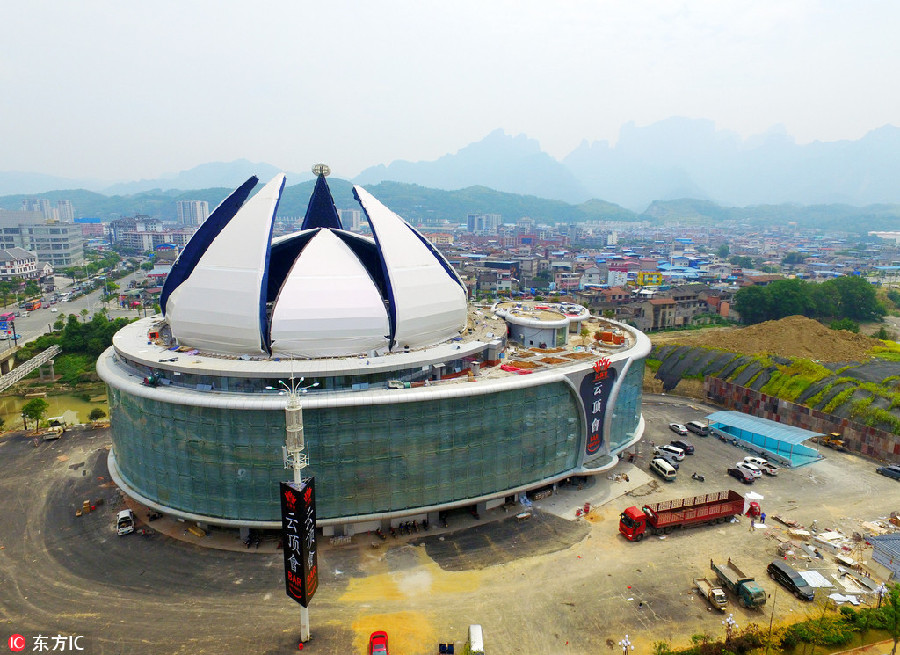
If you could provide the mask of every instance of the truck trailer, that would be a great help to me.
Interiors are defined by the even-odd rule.
[[[745,513],[745,499],[739,492],[728,490],[646,505],[639,509],[635,506],[627,508],[620,516],[619,531],[630,541],[641,541],[648,530],[653,535],[670,533],[673,529],[692,525],[721,523],[735,516]],[[754,501],[748,504],[746,511],[748,516],[758,516],[760,512],[759,504]]]
[[[730,591],[735,595],[742,606],[749,608],[755,608],[762,607],[766,602],[766,594],[762,587],[758,585],[753,577],[747,575],[729,558],[726,564],[716,564],[710,559],[710,567],[715,573],[718,580]]]

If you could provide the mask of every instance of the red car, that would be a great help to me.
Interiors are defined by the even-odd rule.
[[[370,636],[369,642],[368,655],[388,655],[388,636],[386,632],[382,631],[375,631]]]

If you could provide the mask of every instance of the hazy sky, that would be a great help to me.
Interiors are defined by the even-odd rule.
[[[119,180],[152,177],[209,162],[244,158],[304,172],[316,161],[328,162],[337,176],[349,179],[367,166],[399,160],[432,160],[480,139],[496,128],[537,139],[547,153],[562,159],[584,139],[615,141],[623,122],[646,125],[671,116],[706,118],[747,138],[780,123],[801,143],[856,138],[887,123],[900,125],[900,1],[829,2],[812,0],[584,1],[418,1],[232,2],[225,1],[53,2],[4,0],[0,35],[0,169]]]

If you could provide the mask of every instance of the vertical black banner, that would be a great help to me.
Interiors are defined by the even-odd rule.
[[[307,607],[318,586],[316,534],[316,516],[314,486],[314,478],[308,478],[300,485],[293,482],[280,482],[280,492],[282,516],[282,539],[285,562],[286,591],[288,596],[300,603],[303,607]]]
[[[616,370],[610,366],[610,359],[602,358],[593,365],[593,371],[583,377],[579,391],[585,410],[585,416],[588,434],[585,447],[585,455],[590,456],[596,454],[600,450],[603,440],[602,432],[608,398],[615,382]]]

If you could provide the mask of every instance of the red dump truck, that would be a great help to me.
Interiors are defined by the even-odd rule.
[[[626,509],[620,516],[619,531],[630,541],[641,541],[647,532],[654,535],[671,533],[672,529],[691,525],[720,523],[744,512],[745,499],[739,492],[728,490],[646,505],[640,508],[633,506]],[[758,502],[749,502],[746,514],[750,516],[758,516],[760,512]]]

